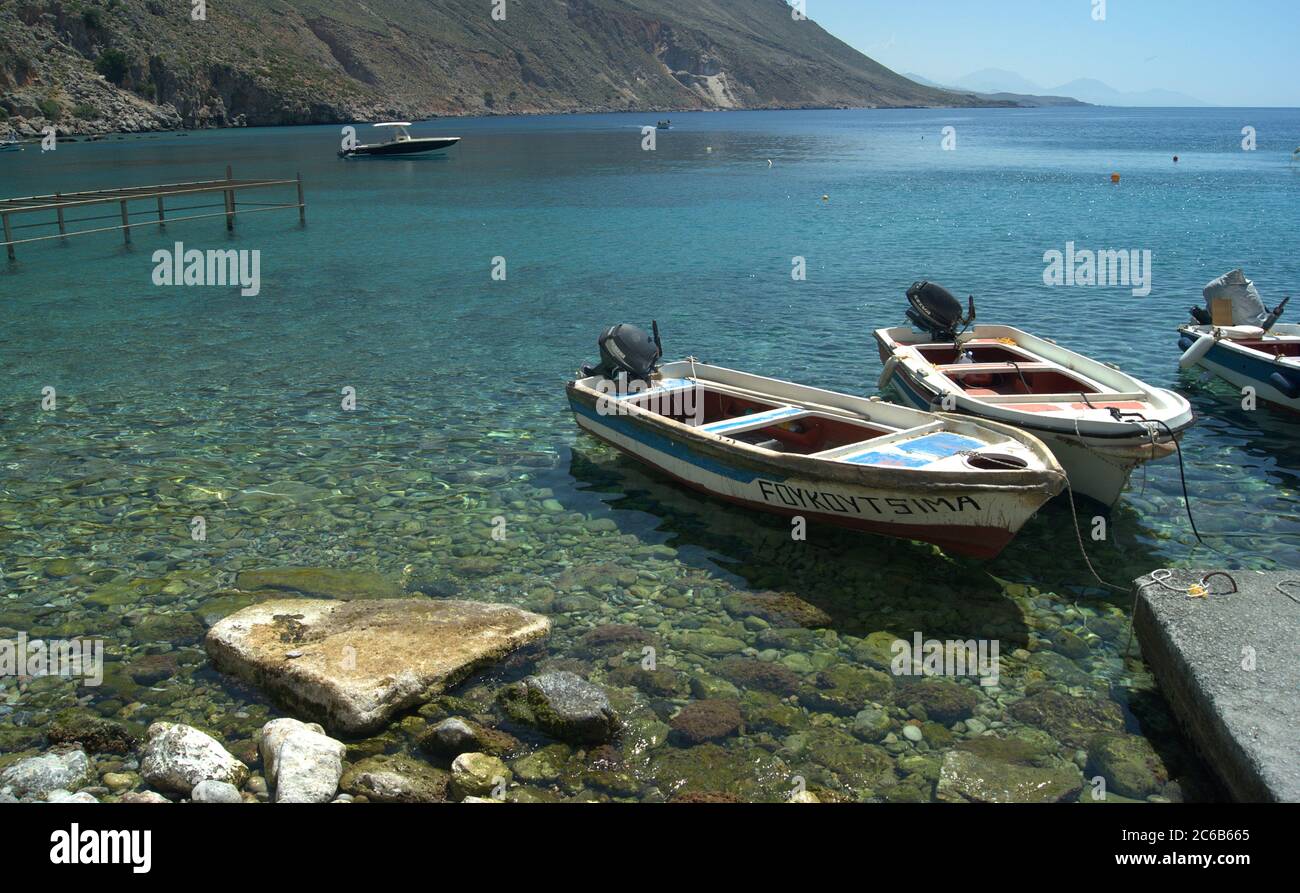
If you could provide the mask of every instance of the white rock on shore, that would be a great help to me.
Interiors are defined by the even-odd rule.
[[[238,788],[247,780],[249,772],[246,766],[226,751],[222,745],[210,736],[190,726],[165,722],[157,722],[148,727],[140,769],[141,778],[151,786],[189,796],[200,782],[211,780],[226,782]]]
[[[326,803],[334,798],[343,770],[346,747],[343,743],[327,736],[319,725],[303,723],[291,717],[270,721],[263,727],[259,747],[267,781],[275,786],[275,802],[308,803]]]
[[[318,719],[328,728],[350,734],[368,734],[381,728],[397,713],[422,703],[476,670],[549,633],[551,623],[544,617],[504,605],[464,601],[403,598],[356,601],[293,599],[267,601],[244,609],[218,622],[209,631],[204,646],[217,668],[266,689],[296,712]]]
[[[22,799],[39,799],[59,791],[66,793],[88,783],[90,779],[90,763],[87,754],[80,748],[56,750],[17,761],[0,773],[0,790],[10,790],[13,796]]]

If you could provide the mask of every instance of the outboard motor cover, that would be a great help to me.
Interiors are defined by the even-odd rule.
[[[600,375],[608,379],[616,379],[621,372],[630,380],[640,380],[648,382],[662,353],[656,325],[653,336],[638,327],[627,324],[619,324],[605,330],[598,339],[601,362],[597,367],[583,366],[584,375]]]
[[[923,280],[915,283],[907,290],[906,295],[912,307],[906,314],[915,326],[928,332],[935,341],[952,341],[956,339],[958,326],[964,322],[961,304],[948,290],[938,284]]]

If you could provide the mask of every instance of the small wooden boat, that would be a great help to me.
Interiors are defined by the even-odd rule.
[[[346,158],[361,156],[389,156],[415,154],[440,151],[454,145],[460,141],[462,137],[440,137],[412,138],[407,130],[412,125],[408,122],[385,122],[372,125],[377,128],[392,129],[392,137],[385,142],[373,144],[363,144],[339,151],[339,156]]]
[[[657,129],[662,130],[668,130],[672,129],[672,124],[670,119],[665,119],[657,122]]]
[[[23,147],[16,134],[11,130],[6,136],[0,139],[0,152],[5,152],[22,151]]]
[[[956,412],[1015,426],[1044,441],[1068,474],[1072,490],[1110,507],[1116,503],[1136,466],[1175,453],[1175,441],[1195,420],[1188,400],[1169,390],[1154,388],[1114,367],[1071,351],[1051,341],[1005,325],[974,325],[974,306],[963,319],[960,305],[947,291],[932,283],[920,282],[909,289],[910,317],[923,331],[906,326],[875,331],[884,370],[880,382],[881,390],[892,385],[910,405]],[[965,332],[955,331],[965,322]]]
[[[630,378],[623,369],[611,380],[611,368],[584,368],[582,376],[567,385],[567,395],[579,427],[690,488],[758,511],[807,518],[887,536],[933,543],[954,554],[985,558],[998,556],[1032,515],[1065,486],[1064,473],[1043,443],[1010,427],[920,411],[710,365],[688,359],[645,370],[644,378]],[[639,333],[634,327],[620,326],[606,332]]]
[[[1300,325],[1278,323],[1290,299],[1286,298],[1272,311],[1266,309],[1253,285],[1240,270],[1235,270],[1211,283],[1205,289],[1206,307],[1191,310],[1194,321],[1179,328],[1182,368],[1202,367],[1240,388],[1252,388],[1258,398],[1273,406],[1300,413]]]

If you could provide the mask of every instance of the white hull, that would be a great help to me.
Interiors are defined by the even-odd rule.
[[[1115,368],[1070,351],[1054,343],[1010,327],[980,325],[961,344],[1006,355],[1007,361],[962,365],[947,359],[940,366],[927,359],[927,352],[953,353],[953,345],[930,344],[927,337],[904,327],[875,332],[891,383],[912,406],[925,407],[949,406],[954,411],[1015,426],[1043,440],[1066,471],[1073,491],[1109,507],[1117,503],[1133,472],[1140,464],[1174,454],[1174,439],[1194,421],[1189,403],[1174,392],[1149,386]],[[968,388],[974,374],[989,382],[999,377],[1014,386],[999,392],[991,387]],[[1015,383],[1026,384],[1039,374],[1054,384],[1053,393],[1014,387]]]

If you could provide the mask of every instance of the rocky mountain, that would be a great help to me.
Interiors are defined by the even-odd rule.
[[[798,20],[782,0],[0,0],[0,119],[29,134],[52,122],[67,133],[211,126],[296,124],[457,115],[639,110],[990,105],[990,101],[917,84],[883,67],[832,36],[811,20]]]

